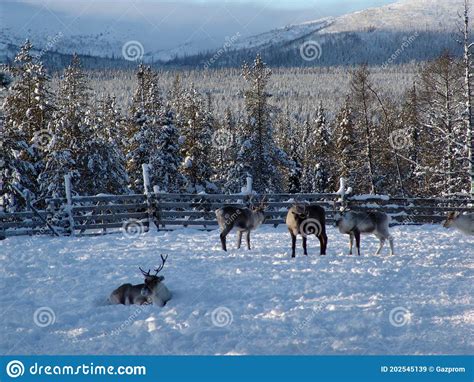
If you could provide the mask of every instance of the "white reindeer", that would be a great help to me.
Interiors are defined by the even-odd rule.
[[[386,213],[379,211],[370,211],[366,212],[360,211],[349,211],[347,212],[337,213],[334,217],[336,225],[341,233],[348,234],[350,235],[349,250],[349,255],[352,255],[353,239],[356,238],[356,247],[357,255],[360,255],[360,235],[363,233],[372,233],[381,241],[378,249],[375,255],[379,255],[387,238],[389,240],[390,248],[390,255],[393,255],[394,251],[393,244],[393,239],[389,232],[389,224],[390,218]]]

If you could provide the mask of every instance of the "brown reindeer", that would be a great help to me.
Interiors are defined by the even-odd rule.
[[[325,211],[323,207],[316,205],[294,204],[288,211],[286,219],[286,223],[292,239],[292,257],[295,257],[296,239],[299,233],[302,236],[304,255],[307,255],[307,236],[313,234],[320,240],[320,255],[325,255],[326,253],[328,239],[326,234],[325,217]]]

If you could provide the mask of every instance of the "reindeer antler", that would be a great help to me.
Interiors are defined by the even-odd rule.
[[[150,271],[151,271],[149,268],[148,272],[145,272],[140,266],[139,268],[140,270],[144,276],[150,276]]]
[[[168,255],[165,256],[165,258],[162,254],[160,255],[162,262],[162,263],[159,267],[154,270],[155,271],[155,275],[157,275],[163,268],[168,257]]]

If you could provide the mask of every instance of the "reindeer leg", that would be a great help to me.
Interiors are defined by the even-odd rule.
[[[240,249],[241,245],[242,235],[242,231],[238,230],[240,231],[237,231],[237,249]]]
[[[292,256],[294,259],[295,255],[296,239],[296,237],[290,229],[289,231],[291,236],[292,244]]]
[[[318,238],[320,242],[320,255],[326,255],[327,240],[327,236],[324,231],[318,236]]]
[[[356,241],[356,247],[357,255],[360,256],[360,233],[357,229],[354,233],[354,234]]]
[[[388,237],[390,248],[390,255],[393,255],[394,253],[394,248],[393,237],[391,235]]]
[[[352,254],[353,243],[354,235],[351,231],[349,234],[350,235],[349,246],[349,255],[353,255]]]
[[[248,249],[249,250],[251,250],[250,239],[250,229],[248,232],[247,230],[246,237]]]
[[[225,251],[227,251],[226,244],[226,237],[228,233],[229,233],[232,228],[233,227],[227,227],[221,232],[220,236],[222,248]]]
[[[375,255],[379,255],[383,247],[385,242],[385,238],[383,237],[379,237],[380,242],[379,247],[375,254]]]
[[[304,255],[308,256],[307,249],[307,236],[305,235],[302,236],[302,241],[303,245]]]

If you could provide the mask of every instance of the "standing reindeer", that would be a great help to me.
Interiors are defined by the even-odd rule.
[[[318,237],[320,244],[320,255],[325,255],[327,246],[328,239],[326,234],[325,217],[325,211],[323,207],[315,205],[294,204],[288,211],[286,219],[286,223],[292,239],[292,257],[295,257],[296,238],[298,234],[301,234],[304,253],[304,255],[307,255],[307,236],[313,234]]]
[[[366,212],[360,211],[352,211],[344,212],[344,210],[341,214],[337,213],[334,217],[336,225],[341,233],[348,234],[350,235],[349,248],[349,255],[352,255],[353,239],[356,238],[356,247],[357,255],[360,255],[360,233],[373,233],[380,241],[380,245],[375,255],[379,255],[387,238],[389,240],[390,248],[390,255],[393,255],[393,239],[389,232],[389,217],[386,213],[378,211],[370,211]]]
[[[470,235],[474,235],[474,213],[461,214],[460,212],[449,212],[446,220],[443,225],[446,228],[453,227],[457,229],[465,234]]]
[[[145,278],[143,284],[133,285],[129,283],[122,285],[113,291],[109,299],[112,304],[120,304],[127,305],[136,304],[141,305],[154,303],[154,305],[163,306],[171,299],[171,294],[163,282],[165,276],[158,276],[158,274],[163,268],[168,256],[164,257],[161,255],[162,264],[155,270],[155,274],[151,275],[149,269],[147,273],[143,269],[139,268]]]
[[[263,199],[258,206],[251,205],[251,208],[243,208],[232,206],[225,206],[216,210],[215,212],[217,220],[221,230],[220,237],[222,249],[227,252],[226,241],[226,237],[231,230],[235,227],[237,230],[237,238],[238,236],[237,248],[240,249],[242,237],[242,233],[245,232],[248,249],[249,251],[251,249],[250,240],[250,232],[260,226],[263,222],[265,218],[264,212],[266,207]]]

